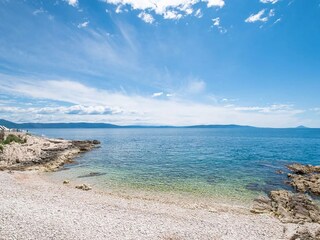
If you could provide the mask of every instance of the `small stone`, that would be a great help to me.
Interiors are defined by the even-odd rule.
[[[69,180],[65,180],[64,179],[63,184],[69,184],[71,182]]]
[[[74,188],[80,189],[86,191],[93,189],[89,186],[85,184],[81,184],[83,185],[78,185]]]

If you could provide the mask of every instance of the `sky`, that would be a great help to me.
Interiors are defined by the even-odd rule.
[[[320,0],[101,0],[0,0],[0,118],[16,122],[102,122],[123,125],[172,125],[179,126],[203,124],[235,124],[265,127],[295,127],[301,125],[320,128]]]

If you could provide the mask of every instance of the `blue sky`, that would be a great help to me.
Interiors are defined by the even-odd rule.
[[[320,0],[174,0],[58,0],[46,1],[0,0],[0,117],[17,122],[106,122],[123,125],[129,124],[164,125],[221,124],[237,124],[272,127],[290,127],[301,125],[320,128]]]

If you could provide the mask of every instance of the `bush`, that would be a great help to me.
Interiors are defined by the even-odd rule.
[[[10,144],[12,142],[21,143],[25,143],[26,141],[26,139],[24,139],[24,140],[17,136],[12,134],[9,134],[6,139],[1,143],[4,144]]]
[[[0,144],[0,151],[2,154],[4,149],[3,145]]]

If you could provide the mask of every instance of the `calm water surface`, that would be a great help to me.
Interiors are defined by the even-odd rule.
[[[77,180],[88,182],[102,189],[116,189],[124,191],[129,189],[193,195],[208,197],[224,197],[230,199],[244,201],[249,200],[272,189],[289,188],[284,182],[286,181],[286,174],[276,174],[277,169],[287,172],[285,165],[294,162],[299,162],[305,164],[320,164],[320,129],[185,129],[172,129],[43,129],[31,130],[36,134],[59,138],[72,139],[96,139],[101,141],[102,147],[78,157],[76,164],[66,166],[67,171],[60,171],[52,174],[53,178]],[[102,174],[100,176],[84,177],[91,172],[96,172]]]

